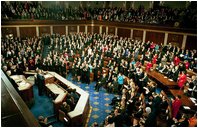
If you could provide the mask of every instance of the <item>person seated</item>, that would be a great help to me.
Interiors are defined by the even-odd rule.
[[[51,125],[49,124],[48,123],[48,118],[46,117],[45,119],[43,116],[39,116],[38,118],[39,124],[43,127],[49,127]]]
[[[74,110],[76,103],[75,105],[74,99],[71,95],[71,94],[68,93],[67,96],[66,102],[70,107],[71,112],[73,110]]]
[[[98,91],[99,91],[100,87],[105,86],[107,81],[106,74],[103,74],[102,78],[101,78],[97,84],[95,86],[95,90]]]
[[[192,78],[188,81],[189,83],[188,91],[188,95],[196,98],[197,97],[196,93],[197,95],[197,81],[196,76],[192,76]]]
[[[189,125],[188,119],[186,115],[183,113],[181,117],[181,119],[177,120],[179,119],[173,118],[174,124],[171,126],[182,127],[188,127]]]
[[[167,66],[169,65],[164,65],[162,69],[158,71],[161,73],[165,75],[167,75],[169,67]]]
[[[112,115],[110,115],[106,117],[104,127],[115,127],[114,118],[113,119]]]
[[[194,116],[188,119],[189,125],[189,127],[196,127],[197,125],[197,113],[196,113],[193,115]]]
[[[157,71],[160,71],[163,67],[162,68],[162,63],[159,63],[159,64],[156,68]]]
[[[66,114],[71,111],[70,105],[68,104],[66,103],[68,102],[62,102],[64,103],[60,106],[60,110],[61,110]]]
[[[72,89],[71,91],[71,95],[74,99],[74,103],[76,104],[77,103],[79,98],[81,97],[77,94],[76,89]]]

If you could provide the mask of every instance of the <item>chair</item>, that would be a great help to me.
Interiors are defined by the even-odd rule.
[[[58,119],[59,120],[64,123],[65,126],[69,126],[70,124],[70,119],[67,114],[66,114],[61,110],[59,108]]]
[[[58,121],[59,120],[62,122],[64,122],[64,117],[66,116],[64,112],[63,111],[59,109]]]

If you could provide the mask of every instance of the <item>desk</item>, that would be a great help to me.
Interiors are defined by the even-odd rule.
[[[45,74],[44,76],[45,80],[45,84],[52,83],[54,83],[54,76],[50,74]]]
[[[81,126],[85,126],[86,121],[88,117],[90,107],[89,100],[89,94],[80,88],[64,78],[58,74],[54,72],[49,72],[47,73],[54,77],[54,79],[55,79],[65,84],[65,86],[67,86],[73,89],[76,89],[76,91],[80,96],[80,97],[73,111],[69,112],[68,115],[70,117],[71,121],[71,126],[77,126],[77,127]]]
[[[64,98],[66,97],[67,91],[58,85],[56,84],[46,84],[47,89],[51,91],[53,94],[58,95],[54,101],[56,103],[63,101]]]
[[[169,78],[168,78],[162,74],[154,70],[155,71],[147,71],[147,73],[149,77],[153,78],[165,86],[169,88],[174,88],[178,87],[178,86],[177,82],[173,81],[170,81]]]
[[[187,97],[189,96],[184,95],[184,92],[180,90],[170,89],[170,93],[171,92],[173,96],[180,95],[181,97],[182,105],[187,106],[194,110],[197,110],[197,105],[196,107],[195,103],[193,103],[191,99],[189,98],[191,97]]]
[[[18,86],[18,90],[20,95],[26,104],[30,106],[31,104],[31,102],[32,104],[34,100],[33,97],[34,99],[33,89],[33,85],[28,82],[24,75],[13,75],[9,77],[12,78]]]
[[[187,69],[187,73],[190,77],[194,75],[197,76],[197,73],[196,73],[192,71]]]

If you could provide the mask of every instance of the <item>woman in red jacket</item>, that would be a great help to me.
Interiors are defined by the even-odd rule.
[[[179,99],[181,98],[178,94],[175,98],[175,100],[172,99],[172,118],[176,118],[177,115],[182,104],[181,100]]]
[[[180,59],[176,56],[175,55],[174,62],[174,63],[176,66],[179,65],[180,61]]]
[[[187,80],[187,77],[184,73],[184,71],[182,71],[178,78],[178,85],[180,88],[181,89],[183,87]]]

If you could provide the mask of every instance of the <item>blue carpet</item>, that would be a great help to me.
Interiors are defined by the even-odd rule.
[[[97,82],[92,82],[91,84],[87,85],[83,83],[79,83],[71,80],[71,75],[68,75],[67,79],[78,86],[84,90],[89,93],[90,97],[90,104],[92,107],[92,111],[88,125],[88,127],[92,125],[95,121],[96,122],[99,124],[103,123],[104,120],[107,115],[112,111],[112,107],[108,104],[110,104],[113,97],[118,96],[116,95],[107,93],[105,89],[101,87],[99,92],[95,92],[94,87],[96,83]],[[38,118],[38,116],[43,115],[45,118],[54,114],[53,107],[52,99],[45,95],[41,96],[38,95],[38,88],[35,84],[33,88],[34,94],[35,104],[31,107],[31,111],[35,117],[36,118]],[[53,127],[62,127],[64,126],[63,123],[59,122],[57,122],[51,125],[53,125]]]
[[[35,84],[33,87],[33,88],[35,103],[31,108],[32,109],[30,109],[33,114],[34,114],[35,118],[39,118],[37,117],[41,115],[45,117],[50,116],[54,114],[53,109],[53,107],[52,98],[47,97],[46,95],[40,96],[38,94],[38,88]]]
[[[94,89],[96,82],[92,82],[91,84],[87,85],[83,83],[79,83],[71,80],[71,75],[70,75],[66,78],[70,81],[78,86],[82,89],[89,93],[90,97],[90,104],[92,107],[92,111],[88,125],[88,127],[92,125],[95,121],[96,122],[99,124],[103,123],[103,122],[106,117],[112,110],[112,106],[108,105],[110,104],[113,97],[118,96],[114,94],[108,94],[104,88],[100,88],[100,91],[98,92],[97,93]]]

